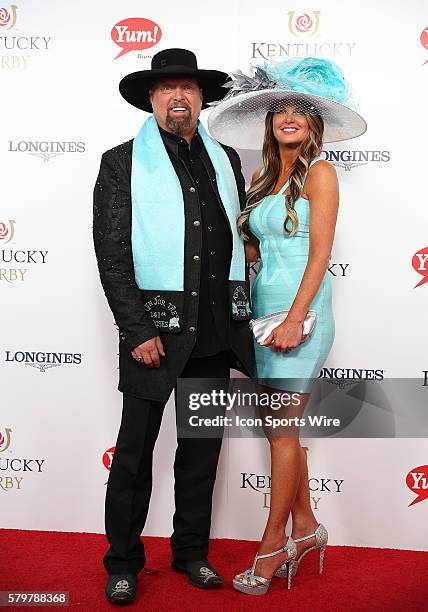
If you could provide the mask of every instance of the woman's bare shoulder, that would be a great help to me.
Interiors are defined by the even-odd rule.
[[[336,177],[336,170],[334,166],[329,162],[322,159],[315,162],[309,169],[308,176],[308,180],[312,176],[319,178],[324,177]]]

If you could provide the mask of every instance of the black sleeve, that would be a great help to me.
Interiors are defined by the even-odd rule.
[[[102,155],[100,170],[94,190],[93,211],[93,238],[101,282],[110,307],[119,330],[120,338],[125,341],[131,350],[158,334],[149,314],[144,307],[143,295],[135,281],[131,239],[131,206],[130,175],[118,153],[113,150]]]
[[[240,203],[241,211],[245,208],[246,195],[245,180],[242,171],[241,161],[239,156],[237,152],[231,147],[226,146],[222,145],[228,155],[235,175]]]

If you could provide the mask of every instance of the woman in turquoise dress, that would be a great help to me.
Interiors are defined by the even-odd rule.
[[[217,139],[232,145],[242,148],[253,148],[257,133],[263,141],[263,167],[255,170],[247,195],[246,206],[238,220],[238,229],[246,241],[247,258],[249,262],[260,260],[260,267],[253,285],[252,300],[254,319],[285,309],[289,311],[285,320],[274,328],[262,344],[255,342],[256,360],[256,378],[263,392],[288,391],[293,403],[275,411],[280,418],[301,418],[313,384],[331,349],[334,338],[331,285],[328,269],[340,198],[335,168],[320,157],[323,143],[358,136],[366,130],[366,124],[351,106],[349,90],[340,70],[333,62],[316,58],[301,58],[258,69],[253,77],[237,74],[231,88],[231,95],[214,110],[210,118],[210,129]],[[306,453],[300,444],[297,425],[287,431],[277,431],[265,426],[271,449],[271,503],[268,521],[252,568],[234,577],[233,586],[239,591],[250,594],[266,594],[273,576],[287,577],[289,587],[303,557],[312,549],[319,552],[319,570],[321,574],[328,536],[326,528],[317,521],[311,508]],[[316,312],[316,325],[311,335],[303,342],[303,322],[309,310]],[[287,542],[284,529],[291,514],[292,532]]]

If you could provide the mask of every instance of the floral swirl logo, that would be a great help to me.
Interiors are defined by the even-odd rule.
[[[0,7],[0,28],[5,29],[3,30],[8,30],[13,28],[16,22],[16,17],[17,5],[10,5],[10,11],[5,7]]]
[[[14,230],[15,220],[9,220],[5,222],[0,220],[0,243],[5,244],[9,243],[13,239],[14,235]]]
[[[288,26],[291,33],[295,36],[303,36],[310,37],[314,35],[317,31],[319,27],[319,21],[320,11],[315,11],[310,14],[305,13],[296,15],[295,11],[288,11],[289,19]]]
[[[12,430],[9,428],[5,428],[5,433],[6,437],[0,432],[0,452],[6,451],[9,448],[10,444],[10,434]]]

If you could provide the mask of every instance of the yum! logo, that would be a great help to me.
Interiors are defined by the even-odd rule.
[[[102,457],[102,461],[105,468],[109,471],[110,471],[111,466],[115,450],[115,446],[113,446],[105,451]],[[106,485],[107,483],[108,482],[104,483]]]
[[[427,27],[421,32],[420,39],[421,45],[423,46],[425,50],[428,50],[428,27]],[[427,64],[428,62],[428,60],[426,60],[423,65]]]
[[[102,459],[103,464],[107,470],[111,470],[110,469],[112,462],[115,449],[115,446],[114,446],[104,452]]]
[[[414,254],[412,260],[412,265],[415,271],[419,273],[423,277],[419,281],[414,288],[416,288],[428,282],[428,247],[425,247]]]
[[[122,49],[114,59],[116,59],[131,51],[147,49],[156,45],[160,40],[162,36],[161,28],[154,22],[145,18],[127,18],[115,24],[111,31],[111,36],[114,43]]]
[[[408,473],[406,479],[406,483],[409,489],[417,496],[409,505],[409,507],[424,500],[428,498],[428,465],[423,465],[425,466],[420,466],[413,469]]]

